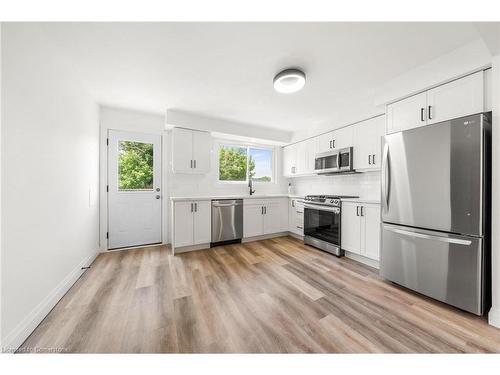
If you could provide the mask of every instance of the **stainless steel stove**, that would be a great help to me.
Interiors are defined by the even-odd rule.
[[[357,196],[335,195],[307,195],[304,199],[304,243],[305,243],[331,253],[339,257],[345,255],[341,247],[341,200],[349,198],[358,198]]]

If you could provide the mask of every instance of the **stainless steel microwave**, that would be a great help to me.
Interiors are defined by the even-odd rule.
[[[320,174],[324,174],[345,173],[354,172],[353,165],[353,147],[347,147],[349,148],[337,149],[317,154],[315,158],[315,173]]]

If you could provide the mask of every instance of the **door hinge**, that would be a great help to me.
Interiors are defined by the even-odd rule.
[[[109,232],[107,232],[106,235],[106,239],[109,239]]]
[[[109,192],[109,185],[106,186],[106,191]]]

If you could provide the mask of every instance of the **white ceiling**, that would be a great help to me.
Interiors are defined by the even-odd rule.
[[[472,23],[99,23],[64,24],[49,23],[36,25],[36,29],[55,47],[55,51],[72,66],[101,104],[160,113],[165,113],[166,109],[178,109],[205,115],[291,131],[298,131],[327,123],[343,112],[372,97],[375,88],[387,81],[441,55],[479,38],[479,34]],[[272,78],[278,71],[289,67],[301,67],[306,72],[307,82],[303,91],[288,96],[273,91]]]

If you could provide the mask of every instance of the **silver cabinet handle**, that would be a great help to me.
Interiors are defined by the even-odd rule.
[[[371,166],[371,156],[373,155],[368,155],[369,166],[370,164]]]
[[[399,229],[389,227],[385,227],[384,229],[396,233],[412,237],[420,238],[438,241],[449,243],[464,245],[471,245],[472,241],[468,240],[458,239],[448,237],[432,235],[425,234],[423,233],[415,232]]]
[[[424,122],[425,120],[424,116],[425,108],[421,108],[421,121]]]
[[[191,158],[190,163],[190,168],[193,168],[193,161]]]
[[[194,211],[197,212],[197,203],[194,203]]]
[[[193,203],[191,203],[191,212],[193,212]]]
[[[261,215],[265,214],[264,213],[264,208],[265,207],[261,206]]]
[[[299,226],[295,226],[299,229],[303,229],[303,227]]]
[[[360,206],[360,216],[364,216],[364,211],[363,213],[364,206]]]
[[[196,163],[197,161],[195,158],[194,163],[194,167],[196,170],[197,166],[196,164],[198,163]]]
[[[384,147],[382,162],[382,201],[383,207],[387,212],[389,201],[390,170],[389,159],[389,145],[386,143]]]
[[[267,214],[267,207],[264,206],[263,209],[264,207],[264,214]]]
[[[292,207],[295,207],[295,200],[292,200]]]
[[[373,165],[377,164],[375,162],[375,154],[372,154],[372,165]]]
[[[431,107],[429,104],[428,109],[428,119],[432,119],[431,112],[432,105]]]

